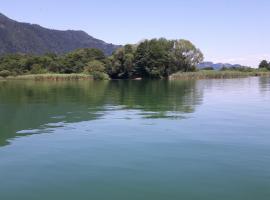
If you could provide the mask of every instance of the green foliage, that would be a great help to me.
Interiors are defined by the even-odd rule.
[[[179,71],[196,71],[196,65],[203,60],[203,56],[200,50],[195,47],[192,43],[186,40],[167,40],[163,38],[158,39],[146,40],[136,45],[126,45],[118,49],[110,56],[106,58],[102,51],[97,49],[79,49],[63,55],[57,55],[52,53],[48,53],[42,56],[27,55],[19,54],[8,55],[0,57],[0,71],[7,70],[16,75],[52,73],[65,74],[70,74],[85,73],[90,74],[97,79],[108,79],[109,76],[114,79],[152,78],[167,78],[172,74]]]
[[[4,71],[0,71],[0,77],[6,78],[11,75],[11,72],[7,70],[2,70]]]
[[[247,77],[257,76],[268,77],[270,76],[270,72],[263,71],[256,69],[251,70],[253,71],[248,71],[230,70],[229,69],[224,71],[210,70],[202,70],[195,72],[179,72],[174,74],[169,78],[172,80],[176,80],[195,79],[222,79]]]
[[[139,75],[143,77],[150,78],[167,78],[172,74],[179,71],[196,71],[196,65],[203,60],[203,55],[200,50],[195,47],[192,43],[186,40],[167,40],[162,38],[160,39],[147,40],[139,44],[136,53],[135,61],[136,69]]]
[[[186,72],[191,71],[195,71],[196,69],[196,65],[201,62],[202,62],[204,58],[202,52],[193,45],[190,41],[186,40],[176,40],[172,42],[174,42],[174,46],[172,52],[173,52],[174,66],[177,68],[173,71],[184,71]]]
[[[105,59],[105,56],[102,51],[101,51],[97,49],[79,49],[75,51],[67,54],[62,58],[61,59],[60,65],[63,67],[60,69],[60,73],[81,73],[88,62],[96,60],[100,60],[98,61]]]
[[[88,74],[92,75],[95,80],[108,80],[109,78],[110,77],[106,74],[105,70],[105,66],[102,62],[95,60],[88,62],[84,69],[84,72]]]
[[[94,80],[109,80],[110,79],[109,75],[103,72],[93,72],[92,75]]]
[[[173,47],[173,42],[167,40],[163,38],[159,39],[146,40],[139,44],[135,55],[135,66],[137,75],[142,77],[145,78],[159,78],[168,77],[169,74],[172,73],[172,62],[171,51]]]
[[[103,63],[99,61],[95,60],[93,61],[88,62],[86,66],[84,68],[84,72],[91,74],[94,72],[105,72],[105,67]]]
[[[101,61],[105,59],[103,52],[97,49],[80,49],[69,53],[62,56],[58,56],[55,54],[49,53],[42,56],[38,56],[17,54],[8,55],[0,57],[0,70],[8,70],[15,73],[19,75],[28,73],[37,74],[49,72],[56,73],[63,73],[67,74],[76,73],[81,73],[88,62],[96,60]]]
[[[120,48],[114,52],[112,56],[107,59],[106,66],[108,74],[113,78],[118,79],[125,79],[130,78],[133,76],[134,72],[134,59],[135,47],[131,45],[125,45],[124,47]]]
[[[266,69],[270,70],[270,63],[269,63],[265,60],[261,61],[261,63],[259,64],[259,68],[262,69]]]
[[[33,74],[43,74],[47,72],[43,67],[42,69],[42,66],[38,64],[34,64],[31,66],[31,70],[30,73]]]

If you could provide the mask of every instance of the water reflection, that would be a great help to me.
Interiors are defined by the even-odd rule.
[[[32,134],[48,132],[51,129],[65,126],[65,124],[92,120],[96,120],[119,110],[127,110],[125,111],[137,110],[136,115],[142,118],[153,118],[180,119],[185,118],[185,113],[190,113],[194,112],[196,105],[199,105],[202,99],[202,90],[198,88],[197,81],[176,81],[172,82],[166,81],[121,81],[99,82],[50,82],[17,81],[9,82],[0,82],[0,146],[7,145],[12,138]],[[128,117],[132,119],[132,114]]]
[[[259,80],[259,86],[262,93],[264,93],[269,92],[270,88],[270,79],[267,77],[261,77]]]

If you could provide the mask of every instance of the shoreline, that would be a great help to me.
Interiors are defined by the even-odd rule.
[[[212,71],[204,70],[206,71],[201,70],[203,71],[193,72],[180,72],[173,74],[169,77],[169,80],[191,80],[210,79],[231,79],[238,78],[257,77],[270,77],[270,71],[255,71],[251,72],[231,71]]]
[[[93,77],[94,76],[83,74],[31,74],[29,75],[24,75],[14,76],[10,76],[6,78],[0,77],[0,80],[26,80],[43,81],[71,81],[88,80],[94,80]]]
[[[201,70],[203,71],[193,72],[180,72],[173,74],[169,77],[168,76],[168,80],[190,80],[211,79],[230,79],[237,78],[258,77],[270,77],[270,71],[256,71],[252,72],[230,71],[209,71],[205,70],[205,71]],[[30,74],[28,75],[10,76],[6,78],[0,77],[0,81],[11,80],[23,80],[44,81],[73,81],[90,80],[94,80],[93,76],[85,74]],[[109,80],[113,80],[115,79],[111,79]],[[140,79],[138,80],[142,80],[144,79]]]

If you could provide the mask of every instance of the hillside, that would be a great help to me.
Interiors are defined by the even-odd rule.
[[[70,30],[65,31],[53,30],[42,27],[41,26],[27,23],[23,23],[12,20],[0,13],[0,54],[15,53],[37,54],[38,55],[50,52],[54,53],[59,54],[65,53],[80,48],[96,48],[101,50],[107,55],[111,54],[115,50],[120,46],[106,43],[93,37],[82,31],[78,31]]]
[[[231,68],[235,67],[236,68],[242,67],[241,65],[237,64],[221,63],[205,62],[203,62],[197,65],[197,66],[199,69],[208,68],[210,67],[216,70],[220,70],[222,67]]]

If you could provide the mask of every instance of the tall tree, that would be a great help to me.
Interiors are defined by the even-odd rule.
[[[196,69],[196,65],[203,60],[203,55],[200,50],[195,47],[190,41],[184,40],[167,40],[163,38],[159,39],[145,40],[139,44],[135,56],[135,60],[136,72],[143,77],[148,78],[164,78],[168,77],[173,73],[180,71],[193,71]]]
[[[134,55],[136,47],[132,45],[125,45],[124,47],[120,48],[114,52],[112,56],[108,58],[107,63],[107,70],[109,75],[113,78],[123,79],[127,79],[132,77],[134,72]]]
[[[181,70],[186,72],[189,71],[194,71],[195,68],[196,70],[196,65],[203,61],[204,57],[200,49],[196,48],[194,44],[187,40],[175,40],[174,43],[172,54],[173,54],[174,62],[176,68],[175,70],[179,71]]]
[[[158,39],[146,40],[140,43],[138,46],[135,57],[135,62],[136,70],[137,74],[145,78],[161,78],[166,77],[170,74],[168,74],[168,70],[171,66],[171,61],[170,52],[173,46],[173,42],[162,38]]]
[[[265,60],[261,61],[261,63],[259,64],[259,68],[261,69],[265,68],[263,69],[270,69],[270,64]]]

